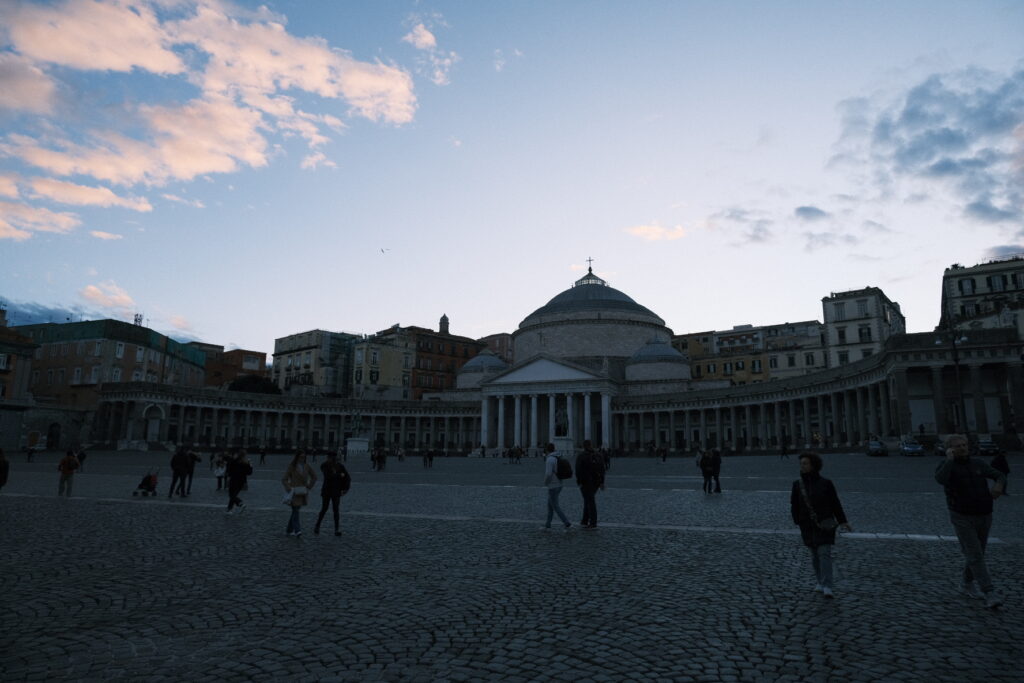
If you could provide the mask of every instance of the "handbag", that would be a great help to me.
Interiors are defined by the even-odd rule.
[[[833,515],[819,520],[812,506],[806,487],[802,478],[799,481],[799,484],[802,497],[807,508],[812,521],[818,529],[825,531],[834,531],[839,525],[838,521]]]

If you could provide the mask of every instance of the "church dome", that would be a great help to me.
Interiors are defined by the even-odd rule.
[[[495,355],[490,349],[484,349],[468,361],[459,369],[459,373],[478,372],[493,372],[503,370],[508,367],[506,363]]]
[[[575,282],[573,286],[554,297],[546,304],[529,315],[520,326],[521,328],[533,319],[544,318],[553,315],[561,315],[582,312],[598,312],[602,311],[637,314],[659,324],[664,325],[664,321],[650,310],[636,302],[626,294],[609,286],[606,281],[594,274],[591,268],[587,268],[589,273]]]
[[[657,339],[651,339],[644,346],[637,350],[629,360],[629,364],[644,363],[660,363],[664,362],[673,363],[687,363],[686,359],[679,351],[663,340]]]

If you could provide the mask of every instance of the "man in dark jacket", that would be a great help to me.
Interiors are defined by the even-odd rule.
[[[189,459],[185,450],[182,446],[175,453],[170,462],[170,467],[172,471],[172,480],[168,495],[168,499],[172,498],[176,490],[180,497],[185,497],[185,487],[190,465]]]
[[[600,489],[604,489],[605,466],[602,459],[593,448],[590,440],[585,440],[584,449],[577,457],[575,465],[576,478],[583,500],[583,511],[581,527],[585,529],[593,529],[597,528],[596,492]]]
[[[228,478],[228,485],[229,501],[226,514],[231,514],[236,508],[239,513],[246,507],[238,495],[246,485],[247,477],[253,473],[253,469],[247,457],[245,449],[239,449],[236,454],[230,454],[226,467],[226,474]]]
[[[944,487],[951,521],[958,538],[965,561],[960,590],[968,596],[985,600],[986,607],[995,608],[1003,602],[994,589],[985,561],[986,544],[992,521],[993,501],[1001,495],[1006,483],[1006,476],[980,459],[969,457],[968,443],[964,435],[952,434],[946,440],[946,458],[938,467],[935,474],[936,481]],[[987,479],[995,479],[996,483],[990,492]]]

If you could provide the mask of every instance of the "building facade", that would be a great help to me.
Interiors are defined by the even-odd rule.
[[[38,346],[31,339],[8,328],[5,309],[0,308],[0,446],[5,452],[12,453],[17,449],[24,446],[35,446],[35,441],[29,443],[23,437],[22,428],[24,413],[35,405],[30,390],[30,381],[32,369],[32,361]]]
[[[200,342],[190,342],[186,344],[203,352],[205,357],[205,386],[223,387],[227,388],[232,382],[241,377],[248,376],[264,377],[269,378],[270,374],[266,366],[266,353],[255,351],[239,349],[225,351],[223,346]]]
[[[352,362],[355,343],[360,339],[360,335],[342,332],[332,332],[316,329],[276,339],[273,357],[272,380],[285,394],[296,396],[344,397],[351,395]]]
[[[991,261],[970,267],[955,264],[944,271],[942,282],[940,328],[972,329],[1014,328],[1024,336],[1024,254]]]
[[[412,375],[415,356],[415,343],[412,334],[397,325],[387,331],[380,332],[356,342],[354,346],[353,376],[352,381],[352,397],[359,398],[390,400],[407,400],[412,398]]]
[[[893,302],[877,287],[866,288],[830,294],[822,299],[824,322],[825,345],[828,353],[828,367],[838,367],[880,353],[886,340],[892,336],[906,332],[906,323],[898,303]]]

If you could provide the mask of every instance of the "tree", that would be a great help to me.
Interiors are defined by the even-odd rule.
[[[229,390],[234,391],[253,393],[272,394],[281,394],[281,389],[268,378],[254,375],[243,375],[232,381],[229,386]]]

